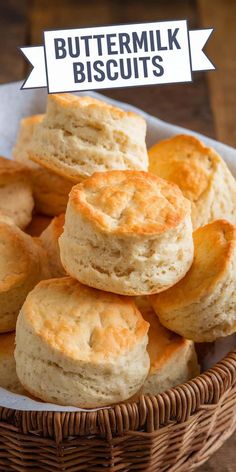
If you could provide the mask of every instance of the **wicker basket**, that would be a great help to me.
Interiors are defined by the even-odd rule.
[[[143,471],[192,471],[209,458],[233,432],[236,426],[236,351],[233,351],[211,369],[193,380],[156,396],[143,396],[136,402],[125,403],[94,412],[90,411],[72,413],[19,411],[0,407],[0,471],[38,471],[66,471],[70,472],[85,471],[97,472],[103,470],[108,472]]]

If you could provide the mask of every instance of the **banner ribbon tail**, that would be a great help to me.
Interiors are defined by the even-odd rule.
[[[208,58],[203,51],[203,48],[208,40],[213,30],[212,28],[210,29],[194,30],[190,30],[189,33],[190,49],[191,55],[192,71],[199,71],[214,70],[215,68],[214,66]]]
[[[20,48],[21,51],[33,67],[29,75],[23,84],[21,88],[22,89],[36,88],[47,87],[47,81],[46,68],[45,61],[44,46],[36,46],[34,47],[24,47]]]

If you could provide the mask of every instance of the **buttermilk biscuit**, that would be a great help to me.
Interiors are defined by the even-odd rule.
[[[81,184],[74,186],[70,194],[65,220],[64,232],[59,239],[62,264],[67,272],[81,282],[100,289],[126,295],[138,295],[156,293],[166,289],[174,284],[183,277],[191,265],[193,258],[192,228],[190,210],[190,204],[175,185],[148,173],[131,171],[113,171],[104,173],[96,173]]]
[[[46,253],[37,242],[28,235],[15,226],[0,222],[0,333],[11,331],[15,329],[16,320],[20,309],[28,293],[41,279],[49,276],[47,265]]]
[[[60,213],[65,212],[68,199],[68,195],[72,185],[70,181],[43,167],[33,162],[29,158],[29,151],[35,130],[45,115],[34,115],[21,120],[17,141],[13,150],[13,156],[15,160],[29,167],[33,190],[36,212],[51,216],[59,215]]]
[[[20,164],[0,156],[0,214],[9,218],[18,226],[21,228],[25,228],[29,223],[31,221],[34,204],[29,174],[27,168]]]
[[[47,253],[51,276],[52,277],[61,277],[66,275],[64,268],[62,266],[59,247],[58,240],[63,231],[63,228],[65,219],[65,215],[63,214],[54,218],[46,229],[42,233],[40,237],[43,246]]]
[[[17,376],[16,371],[16,366],[14,357],[15,337],[15,333],[9,333],[7,334],[0,334],[0,387],[4,388],[13,392],[21,394],[23,393],[23,388],[20,383]]]
[[[96,171],[105,171],[115,169],[127,169],[148,170],[148,158],[145,141],[146,127],[145,121],[142,117],[131,112],[127,112],[102,101],[89,97],[80,97],[70,94],[49,94],[46,114],[34,133],[31,145],[30,158],[36,162],[76,183],[89,176]]]
[[[218,220],[195,231],[193,235],[194,239],[195,253],[193,264],[186,276],[176,285],[162,294],[151,296],[151,302],[163,325],[185,337],[196,342],[210,342],[220,337],[226,336],[236,331],[236,227],[224,220]]]
[[[175,183],[179,186],[185,197],[191,201],[192,207],[192,215],[193,227],[195,229],[219,218],[225,218],[236,225],[236,182],[222,158],[212,149],[207,147],[200,141],[194,137],[186,135],[179,135],[170,139],[162,141],[153,146],[149,151],[150,166],[149,167],[150,172]]]
[[[149,325],[142,317],[134,302],[129,298],[103,292],[84,286],[69,277],[40,282],[27,297],[17,321],[15,354],[17,374],[22,384],[30,393],[43,400],[59,404],[88,408],[103,406],[127,399],[140,389],[148,373],[150,363],[146,348],[148,339],[147,334]]]
[[[185,339],[163,327],[160,323],[153,309],[149,306],[144,306],[140,307],[140,303],[136,303],[140,310],[144,318],[150,325],[148,336],[149,339],[147,348],[150,359],[150,370],[142,388],[142,393],[155,395],[177,385],[187,381],[199,374],[199,368],[196,354],[193,342]]]

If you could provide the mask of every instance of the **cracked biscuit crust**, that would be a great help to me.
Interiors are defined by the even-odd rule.
[[[96,173],[80,185],[74,186],[70,194],[70,203],[81,215],[102,231],[109,233],[125,235],[140,234],[158,235],[178,226],[188,214],[190,206],[189,202],[185,199],[177,186],[149,173],[138,171],[113,171],[104,173]]]

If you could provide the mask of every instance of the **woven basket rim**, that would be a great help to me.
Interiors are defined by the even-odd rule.
[[[0,407],[0,426],[2,421],[16,426],[26,434],[32,434],[33,423],[43,422],[44,426],[44,434],[54,438],[59,441],[68,436],[63,429],[63,425],[73,419],[74,423],[79,420],[79,426],[76,431],[78,436],[99,435],[110,439],[115,435],[121,435],[128,431],[154,432],[174,422],[182,423],[204,406],[218,403],[232,389],[236,381],[236,349],[229,353],[212,367],[191,380],[156,395],[142,395],[136,399],[102,408],[96,411],[88,410],[69,412],[22,410]]]

